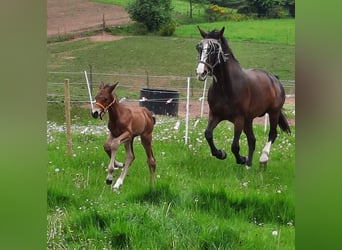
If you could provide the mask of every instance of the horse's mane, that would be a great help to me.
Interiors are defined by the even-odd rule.
[[[237,59],[235,57],[232,50],[231,49],[228,44],[228,43],[227,39],[223,36],[221,38],[219,30],[214,29],[216,30],[209,31],[207,35],[207,38],[210,38],[215,39],[219,41],[221,41],[221,45],[223,50],[228,52],[237,63],[239,63]]]

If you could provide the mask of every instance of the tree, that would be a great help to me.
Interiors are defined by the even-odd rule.
[[[238,13],[257,13],[258,17],[267,17],[271,18],[278,17],[278,12],[283,8],[284,0],[246,0],[246,5],[242,7],[238,10]]]
[[[172,18],[171,13],[172,9],[171,4],[171,0],[135,0],[130,3],[128,7],[128,12],[131,19],[140,23],[143,23],[149,32],[157,31],[166,24],[170,22]]]
[[[208,0],[189,0],[189,17],[192,18],[192,14],[195,7],[195,5],[203,5],[209,2]]]

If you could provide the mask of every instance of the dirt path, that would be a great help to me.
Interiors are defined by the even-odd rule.
[[[121,25],[129,23],[130,19],[127,12],[123,7],[92,2],[85,0],[47,0],[47,36],[50,37],[79,32],[95,28],[103,27],[103,17],[106,25]]]

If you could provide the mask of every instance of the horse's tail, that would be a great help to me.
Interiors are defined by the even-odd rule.
[[[279,117],[278,124],[281,129],[288,134],[291,134],[290,126],[289,125],[285,114],[282,109]]]

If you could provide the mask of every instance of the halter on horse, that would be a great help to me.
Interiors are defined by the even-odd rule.
[[[104,149],[110,158],[110,162],[108,168],[108,174],[106,180],[106,184],[112,184],[114,167],[123,167],[123,171],[113,187],[115,191],[122,185],[129,168],[135,158],[133,148],[133,141],[135,137],[139,135],[147,156],[147,161],[150,171],[150,181],[152,186],[154,183],[154,176],[156,165],[152,149],[152,133],[155,123],[155,119],[152,114],[148,109],[141,107],[126,107],[118,102],[115,93],[112,93],[116,87],[118,83],[111,85],[105,85],[102,83],[95,98],[96,102],[92,111],[92,115],[94,118],[103,117],[107,111],[109,116],[108,127],[110,133],[104,145]],[[126,158],[125,164],[115,161],[116,152],[121,143],[125,144]]]
[[[209,115],[208,124],[205,132],[205,136],[211,150],[211,154],[217,158],[222,160],[226,158],[226,152],[221,149],[217,149],[213,140],[213,131],[218,124],[223,120],[228,120],[234,124],[234,136],[231,148],[238,164],[245,165],[247,169],[252,166],[252,161],[256,140],[253,131],[253,118],[262,116],[268,113],[270,121],[270,130],[268,136],[268,141],[262,151],[260,162],[261,166],[266,166],[271,147],[277,136],[277,124],[284,131],[290,134],[290,128],[282,109],[285,99],[285,91],[277,76],[262,70],[252,69],[245,70],[241,68],[239,63],[234,56],[232,51],[223,35],[224,31],[224,27],[219,31],[212,31],[207,33],[198,27],[200,33],[203,38],[196,47],[198,54],[198,65],[196,71],[198,80],[204,81],[208,75],[213,76],[213,82],[209,88],[208,93]],[[246,157],[239,154],[240,149],[239,140],[243,130],[246,135],[248,143],[248,156]]]

